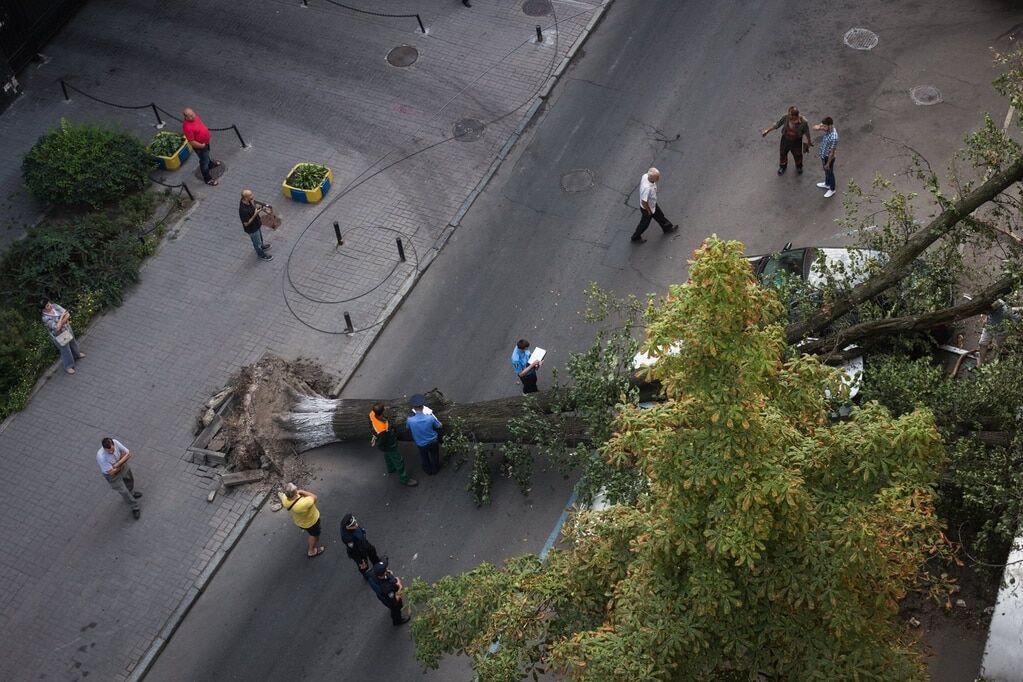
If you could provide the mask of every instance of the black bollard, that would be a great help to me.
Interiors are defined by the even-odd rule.
[[[338,248],[343,245],[343,241],[340,228],[338,221],[334,221],[333,226],[336,237],[337,243]]]
[[[346,334],[353,334],[354,330],[353,324],[349,313],[346,310],[344,313],[344,317],[346,325]]]
[[[536,29],[537,42],[539,43],[543,43],[543,37],[542,32],[541,25],[536,25],[535,29]]]
[[[405,262],[406,258],[403,246],[402,240],[399,236],[396,240],[399,257],[400,262]]]

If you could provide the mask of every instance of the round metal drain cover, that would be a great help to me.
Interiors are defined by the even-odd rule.
[[[406,45],[402,45],[392,49],[387,56],[387,61],[392,65],[398,67],[406,67],[411,65],[417,61],[419,55],[418,50],[414,47]]]
[[[911,88],[909,92],[911,98],[915,104],[923,106],[928,106],[937,104],[943,101],[942,95],[936,87],[929,85],[923,85]]]
[[[852,28],[844,35],[844,42],[848,47],[859,50],[868,50],[872,49],[878,44],[879,38],[877,34],[865,28]]]
[[[585,191],[594,186],[594,177],[592,172],[587,169],[574,169],[564,174],[561,178],[561,186],[564,191],[568,193],[576,193]]]
[[[528,16],[535,17],[546,16],[552,13],[552,6],[550,0],[525,0],[522,6],[522,12]]]
[[[452,130],[453,136],[458,140],[464,142],[472,142],[481,139],[485,131],[486,126],[483,122],[477,119],[469,118],[465,118],[458,121],[453,125]]]

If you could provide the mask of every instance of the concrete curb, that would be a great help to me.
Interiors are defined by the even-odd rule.
[[[187,590],[178,605],[166,621],[159,634],[135,666],[127,678],[127,682],[138,682],[143,679],[190,610],[224,562],[232,549],[267,500],[271,490],[255,493],[246,512],[231,531],[206,567]]]
[[[566,55],[548,78],[521,119],[519,124],[508,138],[484,175],[456,212],[454,216],[419,264],[416,271],[388,301],[381,316],[382,321],[359,359],[347,373],[339,376],[329,392],[333,395],[339,394],[358,370],[367,354],[373,347],[380,334],[387,326],[402,302],[446,244],[464,217],[489,183],[514,146],[521,138],[525,130],[531,123],[581,47],[604,16],[614,0],[604,0],[572,45]]]

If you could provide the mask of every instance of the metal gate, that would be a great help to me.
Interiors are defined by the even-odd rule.
[[[5,54],[12,69],[16,73],[23,69],[86,0],[3,0],[0,4],[0,53]]]

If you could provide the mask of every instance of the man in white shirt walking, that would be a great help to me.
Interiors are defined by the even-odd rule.
[[[635,243],[643,243],[647,241],[642,235],[649,226],[652,219],[657,221],[665,234],[670,234],[678,229],[678,225],[673,224],[666,218],[657,202],[657,184],[661,175],[657,168],[651,167],[641,178],[639,194],[642,213],[641,219],[630,240]]]
[[[132,456],[131,452],[118,440],[107,437],[102,439],[101,448],[97,451],[96,460],[101,471],[111,488],[118,492],[129,505],[136,520],[140,518],[140,505],[137,499],[142,497],[142,493],[134,490],[134,480],[132,472],[127,462]]]

